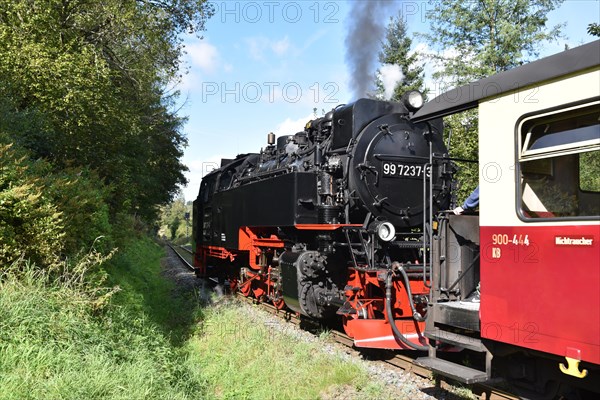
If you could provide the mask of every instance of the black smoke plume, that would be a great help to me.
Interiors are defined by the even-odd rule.
[[[366,96],[369,91],[373,89],[374,79],[378,54],[381,48],[381,42],[390,17],[396,10],[396,0],[352,0],[350,13],[347,19],[348,26],[347,35],[345,41],[346,53],[345,57],[350,71],[350,88],[354,100]]]

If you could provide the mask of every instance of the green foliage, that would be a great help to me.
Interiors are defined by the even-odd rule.
[[[429,3],[434,7],[426,14],[431,24],[431,34],[425,35],[431,45],[443,51],[433,57],[442,63],[443,68],[434,77],[447,79],[449,84],[458,85],[486,77],[538,58],[542,42],[555,40],[560,37],[562,25],[546,28],[548,13],[561,4],[563,0],[481,0],[465,2],[459,2],[451,0],[436,0]]]
[[[588,25],[587,32],[587,33],[593,36],[597,36],[600,37],[600,24],[596,23],[591,23]]]
[[[447,142],[450,138],[450,143],[451,157],[463,160],[454,162],[459,169],[455,175],[459,187],[455,190],[456,202],[459,206],[477,186],[478,178],[478,138],[477,129],[478,117],[477,112],[473,110],[469,110],[462,113],[452,115],[444,119],[445,129],[444,135]]]
[[[96,250],[107,252],[114,246],[111,233],[112,227],[109,221],[108,196],[108,191],[97,174],[85,168],[66,168],[53,173],[49,171],[42,180],[46,188],[46,195],[52,199],[62,214],[65,234],[64,241],[64,254],[73,255],[83,250],[88,251],[93,245]]]
[[[385,40],[378,55],[380,64],[384,64],[399,65],[402,73],[402,78],[396,85],[391,100],[394,101],[399,101],[404,93],[410,90],[418,90],[424,93],[424,67],[418,63],[419,55],[416,51],[411,54],[412,39],[407,36],[406,23],[400,13],[396,18],[390,18],[386,31]],[[384,88],[379,74],[377,74],[376,82],[377,92],[377,97],[383,98]]]
[[[182,50],[181,32],[202,32],[206,20],[212,13],[212,6],[203,0],[173,0],[162,2],[138,0],[76,1],[49,0],[27,1],[8,0],[3,2],[0,18],[0,51],[4,56],[0,58],[0,98],[12,100],[2,108],[22,123],[26,115],[35,115],[36,126],[28,129],[13,129],[9,132],[14,141],[30,149],[35,156],[49,159],[55,168],[83,167],[93,171],[111,188],[110,208],[113,216],[120,212],[133,213],[149,220],[154,218],[157,204],[165,204],[172,199],[179,184],[186,182],[183,174],[185,167],[180,161],[186,141],[180,130],[185,120],[176,115],[172,108],[177,93],[170,93],[165,89],[178,78]]]
[[[182,238],[191,235],[192,209],[192,204],[186,204],[183,197],[179,197],[169,204],[161,208],[160,213],[160,222],[159,235],[164,235],[170,240],[174,240],[178,238]],[[187,212],[190,215],[189,220],[184,219]]]
[[[596,192],[596,193],[600,192],[600,151],[581,153],[579,156],[580,176],[579,183],[580,181],[580,189],[584,191]]]
[[[32,107],[22,111],[18,111],[12,101],[5,97],[0,96],[0,132],[8,136],[14,143],[20,147],[29,148],[37,148],[37,153],[41,157],[46,158],[50,153],[48,141],[52,138],[54,134],[52,130],[51,124],[47,116],[39,110]]]
[[[59,255],[63,248],[64,230],[64,222],[58,209],[46,195],[43,183],[36,175],[31,173],[31,167],[36,164],[28,161],[26,153],[13,149],[11,144],[7,144],[0,140],[0,266],[10,265],[20,258],[26,259],[45,267],[52,268],[58,268],[60,261]]]

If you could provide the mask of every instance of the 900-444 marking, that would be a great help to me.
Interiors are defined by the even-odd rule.
[[[491,234],[491,243],[485,246],[484,256],[486,256],[493,260],[498,260],[503,258],[505,251],[513,252],[513,262],[517,262],[521,261],[526,263],[537,262],[537,245],[530,243],[529,234],[514,234],[512,237],[508,234]],[[528,249],[524,252],[519,250],[524,248]],[[508,248],[501,249],[504,246],[508,246]]]
[[[508,234],[492,234],[492,244],[497,245],[506,245],[510,244],[518,246],[519,245],[529,246],[530,242],[529,241],[528,234],[524,235],[520,234],[515,234],[511,240]]]

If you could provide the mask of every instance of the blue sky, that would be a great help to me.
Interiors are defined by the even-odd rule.
[[[207,23],[207,29],[202,40],[191,38],[186,40],[186,63],[188,70],[178,88],[182,93],[180,114],[189,118],[184,130],[189,142],[183,161],[191,171],[187,175],[189,182],[183,193],[188,202],[196,197],[202,175],[217,166],[221,158],[233,158],[238,154],[258,151],[265,146],[267,133],[272,131],[278,135],[296,133],[314,114],[315,107],[319,116],[339,104],[348,102],[353,97],[348,83],[350,74],[346,61],[345,40],[350,23],[356,22],[349,1],[214,1],[216,13]],[[541,56],[553,54],[564,49],[565,43],[572,47],[594,40],[585,32],[589,22],[600,22],[600,2],[596,0],[566,0],[562,6],[549,15],[549,25],[568,23],[564,30],[566,38],[541,48]],[[410,32],[427,32],[429,23],[425,20],[425,13],[432,6],[423,1],[390,1],[386,8],[387,14],[381,21],[382,25],[388,24],[389,16],[403,12]],[[421,48],[425,45],[415,38],[412,46]],[[378,57],[376,50],[372,53],[373,61]],[[378,44],[374,41],[373,47],[378,50]]]

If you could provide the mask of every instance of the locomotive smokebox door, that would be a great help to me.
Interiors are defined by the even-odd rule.
[[[436,211],[447,207],[449,198],[448,193],[450,182],[443,182],[448,177],[439,172],[445,170],[443,164],[449,161],[441,161],[430,164],[430,140],[432,153],[441,156],[447,152],[442,137],[434,125],[424,123],[415,125],[402,114],[392,114],[376,119],[364,128],[353,151],[352,164],[350,171],[350,180],[351,188],[356,190],[364,207],[373,214],[383,217],[398,227],[410,227],[419,225],[423,220],[423,214],[430,206],[423,200],[424,182],[428,182],[433,174],[433,188],[434,210]]]

